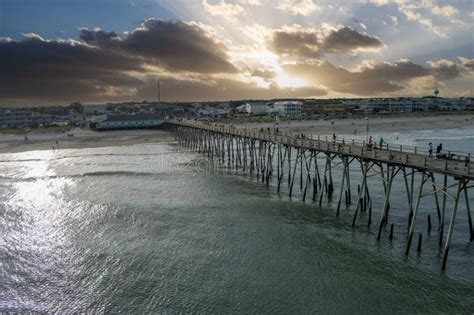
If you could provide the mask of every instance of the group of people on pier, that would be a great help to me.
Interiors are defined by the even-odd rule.
[[[456,156],[450,152],[447,154],[443,152],[443,145],[441,142],[436,148],[435,154],[433,154],[434,148],[433,144],[431,141],[428,145],[428,153],[429,157],[434,157],[437,159],[451,159],[458,158],[462,160],[466,163],[470,163],[470,157],[468,156],[466,157]],[[388,150],[388,143],[381,136],[377,144],[372,137],[373,136],[369,136],[367,143],[364,145],[369,149],[384,149],[384,145],[387,145]],[[283,134],[278,127],[273,126],[273,128],[269,127],[265,128],[260,128],[258,131],[261,133],[267,133],[272,134],[279,135]],[[311,139],[306,134],[301,132],[291,135],[286,134],[291,138],[302,139]],[[337,142],[337,136],[334,132],[332,136],[332,141],[335,146]],[[216,127],[225,128],[226,126],[222,124],[214,124]],[[340,144],[344,145],[347,143],[343,137]],[[232,129],[236,129],[237,128],[233,125],[228,126]],[[59,144],[56,148],[59,149]],[[211,125],[208,122],[207,125]]]
[[[437,159],[445,157],[443,158],[447,157],[446,156],[442,154],[443,146],[441,142],[436,148],[436,157]],[[428,153],[430,157],[433,157],[433,145],[431,141],[428,146]]]
[[[368,148],[374,148],[374,143],[372,136],[370,136],[368,140],[368,145],[367,143]],[[385,141],[382,136],[379,141],[379,149],[383,149],[383,145],[385,142]],[[376,148],[378,147],[375,147]]]

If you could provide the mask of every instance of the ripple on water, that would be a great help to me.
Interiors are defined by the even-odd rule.
[[[270,182],[270,188],[246,174],[233,175],[210,166],[208,161],[195,153],[181,152],[172,145],[147,145],[127,147],[63,150],[55,155],[38,151],[26,153],[0,155],[0,242],[0,311],[72,312],[257,312],[339,312],[356,313],[472,312],[474,305],[473,253],[461,223],[456,231],[447,273],[441,273],[436,233],[426,237],[421,255],[414,254],[406,261],[403,255],[406,201],[402,186],[395,185],[390,215],[396,227],[394,241],[389,244],[385,230],[382,242],[375,241],[376,229],[366,227],[367,214],[361,214],[356,229],[350,227],[353,211],[342,208],[340,217],[336,219],[334,202],[319,207],[311,202],[302,203],[298,183],[295,187],[293,201],[287,197],[288,189],[285,181],[281,194],[276,194],[276,183]],[[374,184],[371,188],[375,214],[379,212],[381,187]],[[421,220],[434,209],[430,205],[420,211]],[[461,211],[457,222],[465,222],[466,214]],[[354,184],[359,179],[354,172]]]

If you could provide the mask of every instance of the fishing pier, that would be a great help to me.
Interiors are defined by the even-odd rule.
[[[300,137],[278,132],[274,129],[248,129],[173,120],[165,122],[165,127],[173,130],[180,145],[203,154],[211,160],[219,162],[233,170],[254,175],[266,185],[273,181],[279,194],[283,184],[287,186],[289,197],[293,196],[295,184],[299,185],[303,202],[310,199],[321,206],[324,199],[336,201],[335,215],[340,216],[342,206],[352,211],[352,226],[363,224],[372,225],[372,216],[378,215],[377,239],[379,241],[385,231],[392,241],[394,224],[390,222],[390,213],[395,210],[390,205],[393,184],[397,179],[403,186],[407,196],[395,196],[406,199],[406,208],[398,209],[407,217],[405,255],[409,255],[415,233],[416,224],[421,220],[418,216],[422,202],[430,196],[433,206],[433,213],[437,221],[438,242],[442,256],[441,268],[445,270],[456,218],[460,209],[465,209],[466,213],[469,241],[474,240],[474,233],[469,202],[469,190],[473,188],[474,166],[470,154],[458,152],[443,152],[443,156],[431,157],[415,147],[389,144],[378,146],[374,144],[352,140],[332,139],[325,137]],[[383,202],[380,210],[372,212],[372,203],[369,184],[370,177],[377,177],[383,187]],[[422,233],[419,233],[417,251],[421,251]],[[431,215],[427,215],[428,231],[432,228]],[[362,213],[366,214],[367,222],[362,222]],[[354,184],[354,176],[357,180],[357,190]],[[338,173],[332,172],[337,167]]]

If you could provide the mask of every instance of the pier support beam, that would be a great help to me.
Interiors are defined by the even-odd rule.
[[[446,209],[447,193],[447,175],[444,175],[443,186],[442,192],[443,192],[442,202],[441,211],[441,215],[439,227],[438,229],[439,233],[439,244],[440,248],[442,246],[444,230],[445,216]]]
[[[410,246],[411,245],[414,228],[419,207],[421,198],[422,198],[423,189],[424,185],[428,178],[427,174],[424,172],[422,172],[422,176],[420,184],[420,186],[417,198],[415,207],[414,209],[413,216],[410,221],[409,230],[407,241],[407,243],[405,253],[407,255],[409,254]]]
[[[359,192],[358,198],[355,211],[354,214],[352,223],[352,227],[354,227],[356,222],[357,217],[359,210],[362,206],[362,197],[366,195],[367,183],[367,174],[369,169],[369,165],[367,161],[361,161],[362,177],[362,181],[361,188]]]
[[[347,175],[349,166],[348,163],[348,157],[342,157],[343,169],[342,177],[341,182],[340,192],[339,197],[337,208],[336,215],[339,216],[342,199],[343,194],[344,190],[345,181],[347,180]]]
[[[464,194],[466,206],[467,215],[468,219],[468,224],[470,235],[470,241],[472,242],[474,239],[474,232],[472,223],[472,219],[471,215],[470,208],[469,200],[467,183],[466,182],[464,190]]]
[[[392,166],[390,171],[390,166],[391,165],[387,166],[388,170],[387,175],[387,181],[385,187],[385,195],[384,200],[381,217],[379,227],[377,238],[377,240],[380,240],[381,234],[382,229],[388,219],[388,214],[387,216],[390,196],[393,180],[395,176],[395,166]]]
[[[442,270],[446,270],[447,259],[452,235],[458,207],[459,202],[459,198],[462,190],[465,189],[465,182],[464,184],[462,180],[459,180],[458,188],[456,194],[454,202],[454,207],[452,213],[449,227],[444,249],[442,265]]]

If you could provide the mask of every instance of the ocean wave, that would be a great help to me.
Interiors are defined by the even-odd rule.
[[[52,179],[75,178],[92,177],[97,176],[95,177],[106,176],[131,176],[129,177],[136,176],[149,176],[154,177],[162,174],[158,173],[145,172],[123,171],[98,171],[96,172],[88,172],[79,174],[57,175],[52,175],[33,177],[22,177],[0,176],[0,180],[5,180],[28,181],[45,180]]]
[[[83,173],[79,175],[72,175],[75,177],[80,177],[99,176],[154,176],[161,175],[158,173],[145,172],[125,171],[98,171],[96,172],[91,172]]]
[[[17,160],[13,159],[8,159],[10,160],[0,160],[0,163],[6,163],[23,162],[32,162],[43,161],[46,159],[21,159]]]
[[[76,155],[64,156],[46,159],[14,159],[0,160],[0,163],[11,163],[28,162],[51,161],[68,159],[79,158],[97,157],[106,156],[104,157],[113,156],[118,156],[116,157],[125,156],[156,156],[165,155],[176,154],[176,152],[152,152],[148,153],[100,153],[90,154]]]

